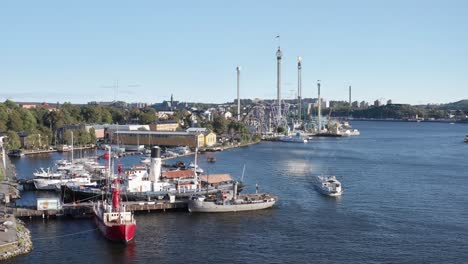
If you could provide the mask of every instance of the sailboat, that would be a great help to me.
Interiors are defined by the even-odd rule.
[[[111,186],[112,190],[111,198],[111,202],[106,199],[104,201],[96,203],[93,207],[95,223],[103,235],[109,240],[117,242],[123,242],[127,243],[133,239],[134,237],[136,226],[136,221],[132,212],[127,212],[125,206],[121,204],[120,187],[120,179],[116,177],[113,181]],[[109,179],[111,175],[110,170],[111,162],[109,159]],[[119,177],[121,172],[121,167],[119,167]],[[110,153],[110,146],[109,151]]]

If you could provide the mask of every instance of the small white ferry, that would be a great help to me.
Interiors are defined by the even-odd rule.
[[[328,196],[339,196],[343,193],[343,189],[341,183],[337,180],[335,176],[317,176],[315,179],[315,188],[321,193]]]

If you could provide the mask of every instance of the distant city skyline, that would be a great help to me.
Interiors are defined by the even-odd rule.
[[[465,31],[468,26],[468,1],[384,1],[359,0],[334,2],[312,1],[242,1],[230,2],[210,1],[151,2],[81,1],[77,2],[47,1],[5,2],[0,9],[0,30],[2,37],[0,44],[0,100],[86,103],[92,101],[160,102],[169,99],[172,93],[177,101],[213,103],[232,102],[236,97],[236,67],[241,65],[240,99],[276,99],[276,49],[281,45],[282,55],[282,99],[292,99],[297,97],[297,57],[302,56],[302,98],[313,98],[317,97],[316,80],[321,79],[322,96],[328,100],[348,101],[348,86],[353,85],[352,101],[366,101],[371,103],[378,99],[411,104],[446,103],[468,98],[468,62],[468,36]],[[113,88],[118,81],[118,89]]]

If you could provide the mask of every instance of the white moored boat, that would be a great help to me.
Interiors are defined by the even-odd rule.
[[[37,178],[33,179],[34,184],[37,190],[60,190],[61,186],[66,184],[79,185],[90,185],[91,183],[90,178],[88,177],[52,177],[50,178]]]
[[[54,172],[49,168],[48,167],[46,171],[44,168],[40,168],[40,169],[33,173],[34,177],[46,178],[55,177],[59,177],[63,176],[63,174],[59,172]]]
[[[315,178],[315,182],[314,184],[316,189],[321,193],[328,196],[339,196],[341,195],[343,191],[341,183],[337,180],[335,176],[318,176]]]
[[[464,140],[465,143],[468,143],[468,134],[467,134]]]

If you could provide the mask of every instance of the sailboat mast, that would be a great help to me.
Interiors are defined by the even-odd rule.
[[[241,178],[241,182],[243,182],[245,170],[245,164],[244,164]]]
[[[73,164],[74,156],[74,141],[73,137],[74,138],[73,132],[71,129],[71,161]]]
[[[194,166],[194,178],[196,179],[196,183],[199,187],[200,185],[200,192],[201,190],[201,182],[199,177],[197,173],[198,161],[198,145],[195,149]]]

